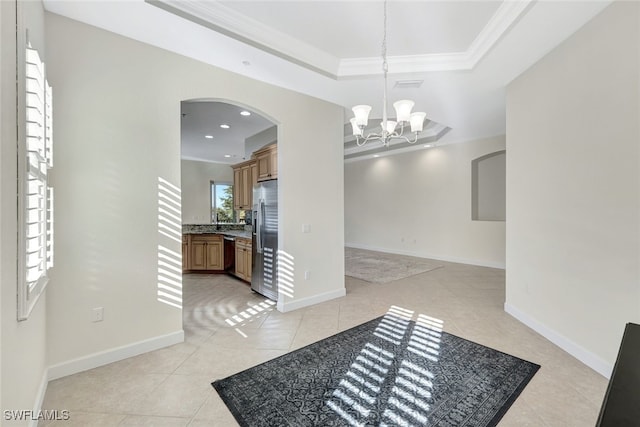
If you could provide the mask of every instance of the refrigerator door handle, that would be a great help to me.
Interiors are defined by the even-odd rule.
[[[260,203],[260,226],[259,230],[260,234],[260,242],[259,246],[261,253],[264,249],[264,240],[266,231],[265,218],[266,214],[265,207],[265,200],[261,198]]]
[[[256,225],[255,229],[256,243],[256,253],[262,253],[264,236],[263,232],[264,212],[264,204],[262,199],[259,199],[257,208],[256,213]]]

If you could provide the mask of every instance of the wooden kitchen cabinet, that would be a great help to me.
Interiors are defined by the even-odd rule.
[[[257,166],[257,181],[261,181],[277,179],[278,162],[277,161],[277,144],[272,144],[254,152],[254,154]]]
[[[235,275],[241,279],[250,282],[252,273],[252,244],[250,239],[240,238],[236,238],[235,253],[236,253],[235,262]]]
[[[257,181],[257,177],[256,173],[257,169],[256,160],[252,160],[232,166],[234,173],[234,181],[233,185],[234,199],[234,209],[239,210],[248,210],[252,209],[252,198],[253,186]]]
[[[242,172],[241,168],[236,166],[232,166],[234,176],[233,181],[233,199],[234,209],[238,210],[242,209],[242,175],[241,177]]]
[[[188,246],[189,248],[188,241],[188,235],[183,235],[182,238],[182,269],[184,270],[188,270],[189,268],[189,253]]]
[[[223,237],[217,234],[207,234],[195,235],[190,235],[190,241],[188,245],[189,270],[223,270],[224,266]]]

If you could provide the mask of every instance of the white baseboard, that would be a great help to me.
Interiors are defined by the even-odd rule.
[[[288,312],[327,301],[333,299],[343,297],[346,295],[346,288],[342,288],[334,291],[327,292],[309,297],[296,299],[286,302],[281,299],[278,300],[277,307],[278,311],[283,312]]]
[[[127,345],[110,349],[100,352],[54,365],[48,368],[47,380],[52,380],[95,368],[131,357],[172,345],[184,342],[184,331],[180,330],[172,333],[152,338]],[[46,383],[44,388],[46,391]]]
[[[532,317],[509,304],[505,303],[503,310],[521,322],[537,332],[580,361],[605,377],[609,379],[613,370],[613,365],[606,362],[596,355],[577,344],[561,334],[541,323]]]
[[[505,270],[506,266],[505,262],[495,262],[462,258],[442,256],[420,252],[392,249],[353,243],[345,243],[345,246],[351,248],[362,249],[380,252],[400,255],[404,255],[435,260],[479,266]]]
[[[33,408],[33,412],[37,414],[41,410],[42,406],[45,396],[49,379],[48,374],[48,369],[44,369],[43,373],[39,387],[36,396],[36,400]],[[32,419],[29,423],[29,427],[37,427],[38,423],[38,419]]]

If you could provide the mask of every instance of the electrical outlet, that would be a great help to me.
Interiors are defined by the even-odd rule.
[[[309,224],[302,224],[302,232],[305,233],[310,233],[311,231],[311,225]]]
[[[103,321],[104,317],[104,308],[102,307],[97,307],[92,309],[91,316],[91,321],[94,322],[99,322]]]

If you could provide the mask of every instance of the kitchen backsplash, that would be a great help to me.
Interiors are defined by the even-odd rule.
[[[247,231],[251,231],[251,225],[241,224],[182,224],[182,234],[195,233],[199,233],[221,231],[229,231],[236,230]]]

